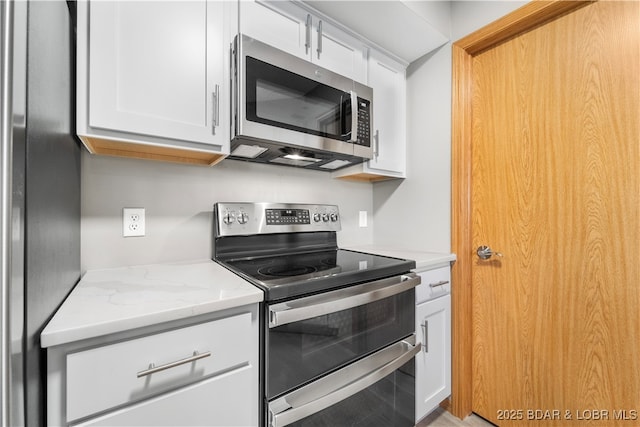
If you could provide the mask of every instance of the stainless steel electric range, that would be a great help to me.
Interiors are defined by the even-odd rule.
[[[261,422],[262,426],[414,426],[415,384],[413,357],[421,348],[414,335],[415,288],[420,282],[420,277],[409,271],[415,267],[414,261],[381,256],[337,248],[337,234],[341,227],[339,207],[332,205],[251,203],[217,203],[214,207],[214,260],[263,290],[266,298],[261,307],[261,398],[264,404]]]

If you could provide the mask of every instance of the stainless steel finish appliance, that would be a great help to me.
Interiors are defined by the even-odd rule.
[[[237,35],[233,46],[232,125],[231,159],[301,167],[318,170],[330,171],[362,162],[373,157],[371,123],[373,92],[371,88],[244,35]]]
[[[415,398],[414,356],[421,348],[414,335],[415,289],[421,277],[409,271],[415,267],[415,261],[380,256],[337,248],[336,236],[341,227],[338,206],[329,205],[253,203],[217,203],[214,207],[214,260],[262,289],[266,295],[261,310],[261,396],[263,403],[262,426],[353,425],[413,426]]]
[[[72,14],[73,2],[12,1],[0,1],[0,78],[1,112],[0,128],[1,194],[1,237],[0,350],[0,425],[5,426],[44,426],[44,356],[39,344],[40,331],[80,277],[80,148],[70,131],[72,127]]]

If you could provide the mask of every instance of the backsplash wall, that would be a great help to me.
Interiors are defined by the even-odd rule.
[[[253,164],[239,161],[227,160],[213,167],[208,167],[91,155],[83,149],[82,160],[82,176],[81,265],[82,271],[123,266],[211,258],[212,208],[214,203],[220,201],[292,202],[335,204],[339,206],[342,220],[342,231],[338,233],[338,242],[340,246],[371,243],[373,230],[372,205],[372,184],[332,179],[328,173],[302,170],[287,167]],[[122,237],[122,211],[123,207],[142,207],[146,209],[146,237]],[[358,227],[358,215],[361,210],[368,211],[368,228]]]

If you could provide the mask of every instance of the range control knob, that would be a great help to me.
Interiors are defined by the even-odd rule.
[[[329,214],[325,213],[323,215],[322,213],[322,218],[323,222],[328,222],[329,220]]]
[[[226,213],[223,218],[223,222],[228,225],[233,223],[235,220],[235,218],[233,214],[231,213]]]
[[[248,214],[244,212],[242,212],[237,216],[238,223],[242,224],[246,224],[248,222],[249,218]]]
[[[313,216],[314,223],[315,222],[320,222],[321,220],[321,215],[319,213],[315,213]]]
[[[338,219],[338,214],[336,213],[331,213],[330,218],[332,222],[336,222]]]

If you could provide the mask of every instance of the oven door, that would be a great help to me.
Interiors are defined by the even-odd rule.
[[[413,273],[401,275],[268,306],[267,330],[265,339],[266,399],[271,400],[331,373],[394,343],[401,341],[415,332],[415,288],[420,282],[420,277]]]
[[[420,351],[420,343],[415,343],[415,334],[406,339],[391,345],[369,356],[275,400],[269,403],[269,426],[278,427],[290,425],[299,427],[324,425],[357,426],[379,426],[410,427],[414,425],[415,399],[415,386],[414,355]]]

